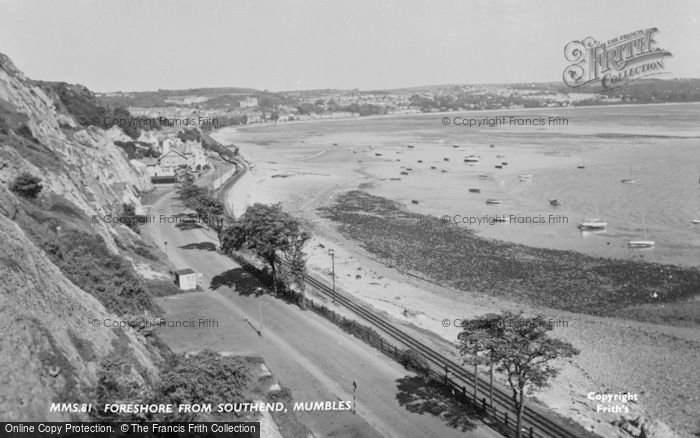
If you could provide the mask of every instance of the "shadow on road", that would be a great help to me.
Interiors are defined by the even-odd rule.
[[[210,289],[215,290],[221,287],[230,287],[243,296],[255,295],[258,289],[261,285],[261,279],[254,274],[243,268],[239,267],[224,272],[212,278]]]
[[[465,431],[474,429],[480,421],[482,417],[479,409],[469,405],[461,403],[452,396],[450,387],[422,376],[407,376],[397,380],[397,387],[399,391],[396,397],[400,405],[411,412],[421,414],[428,413],[440,418],[453,428]]]
[[[178,223],[174,226],[179,230],[184,231],[195,229],[201,229],[205,227],[201,225],[193,221],[194,222],[184,222]]]
[[[216,251],[216,246],[213,242],[206,242],[192,243],[178,247],[180,248],[190,250],[199,250],[212,251]]]

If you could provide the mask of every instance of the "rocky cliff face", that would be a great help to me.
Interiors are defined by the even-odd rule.
[[[150,180],[143,170],[135,169],[129,162],[124,152],[113,142],[131,140],[117,127],[106,131],[92,126],[84,129],[70,114],[60,110],[62,106],[57,97],[24,76],[5,55],[0,54],[0,118],[4,117],[10,130],[17,131],[19,127],[27,127],[34,139],[24,138],[26,145],[17,145],[0,137],[0,183],[6,184],[25,171],[42,177],[44,190],[61,196],[80,208],[90,217],[107,213],[116,213],[122,203],[139,204],[136,192],[153,189]],[[112,228],[98,223],[96,229],[110,245]]]
[[[88,419],[87,414],[50,413],[51,403],[87,403],[97,399],[95,393],[100,373],[108,365],[113,377],[145,393],[157,377],[158,355],[137,332],[130,329],[104,328],[104,319],[120,320],[108,313],[103,305],[69,280],[30,236],[37,232],[18,219],[31,206],[35,215],[45,206],[53,206],[52,214],[63,214],[64,223],[101,236],[111,251],[118,253],[113,236],[125,232],[122,228],[103,223],[92,223],[84,217],[110,212],[125,202],[138,203],[137,193],[152,188],[147,176],[134,169],[121,149],[113,141],[125,136],[117,127],[107,131],[93,127],[83,129],[70,114],[64,112],[54,96],[23,76],[4,55],[0,54],[0,243],[0,379],[0,421],[23,421]],[[16,176],[25,171],[41,177],[44,188],[38,200],[21,200],[7,188]],[[46,222],[59,234],[61,227],[52,222]],[[76,211],[86,216],[71,222]],[[71,205],[71,209],[64,209],[60,205]]]
[[[22,230],[2,212],[0,219],[0,275],[2,282],[0,289],[0,403],[0,418],[4,421],[58,421],[78,418],[87,419],[87,414],[50,413],[51,403],[86,403],[93,400],[101,362],[106,359],[120,360],[125,366],[120,378],[131,381],[145,392],[157,377],[152,354],[134,331],[103,327],[106,319],[119,319],[107,312],[102,304],[67,280],[55,265],[30,241]],[[100,321],[100,326],[95,328],[93,321]]]

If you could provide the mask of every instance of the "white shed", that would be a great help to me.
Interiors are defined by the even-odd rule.
[[[191,268],[185,268],[187,269],[182,269],[175,272],[175,281],[181,290],[191,290],[196,289],[201,282],[202,274],[194,272]]]

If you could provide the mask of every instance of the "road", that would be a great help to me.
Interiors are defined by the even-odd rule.
[[[196,351],[206,348],[240,355],[261,356],[281,384],[291,389],[294,401],[353,400],[353,382],[357,383],[357,414],[347,411],[317,412],[299,412],[299,417],[317,436],[354,437],[500,437],[497,433],[473,418],[448,416],[458,427],[452,427],[438,415],[429,413],[449,410],[449,400],[436,397],[427,388],[417,388],[423,398],[409,410],[400,404],[396,396],[408,397],[407,372],[401,366],[314,313],[301,311],[298,307],[266,295],[257,298],[253,292],[258,285],[257,281],[230,259],[215,252],[216,238],[212,230],[189,226],[184,227],[169,223],[151,223],[144,226],[144,233],[166,253],[170,261],[179,269],[188,267],[203,274],[204,292],[194,292],[158,299],[167,320],[212,320],[217,326],[202,328],[161,328],[160,333],[164,341],[175,351]],[[170,191],[157,199],[151,207],[152,214],[170,217],[180,214],[184,209]],[[257,333],[262,318],[262,337]],[[458,426],[467,424],[466,433]]]

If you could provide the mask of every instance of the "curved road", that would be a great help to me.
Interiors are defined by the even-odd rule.
[[[299,412],[299,418],[318,436],[353,437],[497,437],[501,436],[476,419],[472,419],[474,427],[465,432],[451,427],[438,416],[411,412],[398,403],[398,381],[408,374],[401,366],[314,313],[301,311],[298,307],[268,296],[256,297],[252,292],[258,285],[255,279],[245,273],[234,261],[213,251],[218,239],[211,230],[198,227],[179,227],[172,223],[155,221],[144,226],[144,233],[165,252],[167,243],[167,257],[179,269],[188,267],[203,274],[204,292],[194,292],[158,299],[167,320],[214,320],[217,325],[205,323],[195,328],[160,328],[159,332],[166,343],[175,351],[191,351],[206,348],[218,351],[229,351],[236,355],[262,356],[273,373],[282,385],[290,388],[295,402],[353,400],[353,381],[357,383],[357,416],[349,411],[333,411]],[[154,216],[174,217],[184,210],[171,191],[156,200],[150,208]],[[433,410],[445,400],[430,398],[425,406]],[[262,315],[262,337],[256,332]]]

